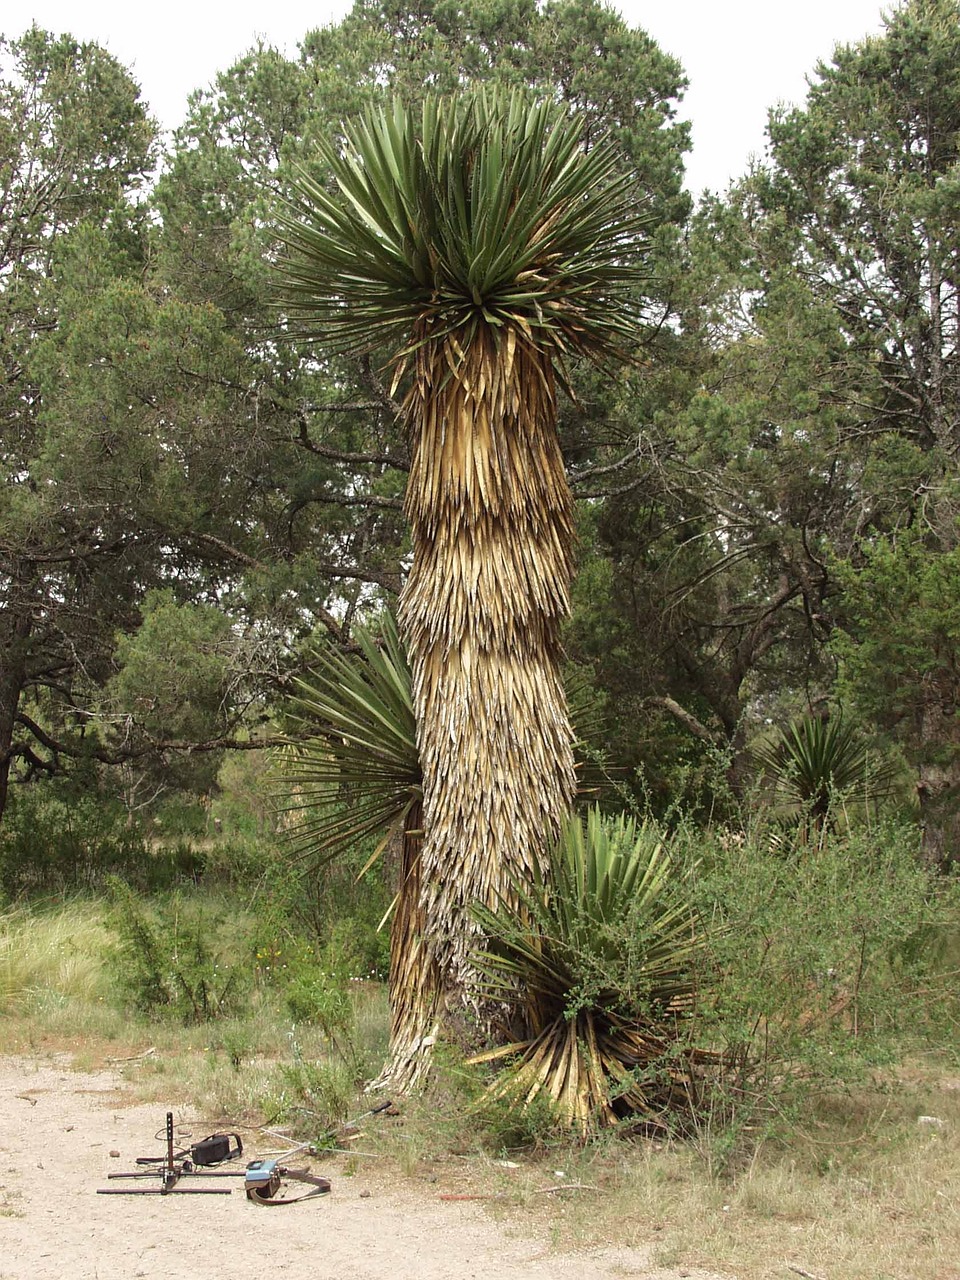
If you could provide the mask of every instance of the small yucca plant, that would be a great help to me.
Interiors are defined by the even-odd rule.
[[[409,666],[392,616],[384,616],[379,645],[367,631],[357,630],[360,654],[344,655],[326,647],[312,654],[311,675],[301,682],[301,692],[292,702],[293,713],[312,736],[294,749],[288,768],[288,780],[302,815],[298,836],[300,850],[316,862],[332,858],[368,835],[382,837],[367,866],[377,857],[392,833],[399,837],[399,873],[391,927],[390,961],[392,1085],[406,1088],[415,1084],[424,1065],[414,1050],[435,1014],[439,988],[436,966],[422,956],[423,916],[421,905],[422,773],[416,738]]]
[[[518,1100],[523,1106],[549,1101],[561,1125],[583,1132],[630,1118],[657,1123],[669,1112],[686,1109],[697,1091],[693,1075],[713,1057],[685,1044],[685,1025],[695,997],[695,962],[705,937],[684,889],[684,877],[673,863],[657,829],[624,815],[607,819],[595,808],[566,822],[557,841],[550,846],[548,871],[531,887],[516,886],[518,906],[477,912],[489,944],[477,959],[491,999],[502,1002],[526,1028],[525,1034],[473,1059],[477,1062],[511,1060],[489,1089],[490,1096]]]
[[[805,714],[780,731],[775,741],[754,751],[754,758],[760,764],[775,795],[818,834],[824,830],[835,807],[845,800],[868,800],[889,792],[893,777],[893,766],[872,756],[858,728],[839,717],[828,719]]]

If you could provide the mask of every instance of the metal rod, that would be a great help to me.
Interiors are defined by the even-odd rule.
[[[171,1190],[179,1177],[179,1170],[174,1167],[174,1134],[173,1115],[172,1111],[167,1111],[166,1118],[167,1160],[167,1165],[164,1178],[166,1191]]]
[[[180,1176],[189,1178],[200,1177],[208,1178],[245,1177],[245,1170],[194,1170],[188,1173],[181,1170]],[[156,1170],[149,1172],[112,1172],[107,1175],[109,1180],[124,1179],[152,1179],[157,1180],[161,1175]]]
[[[97,1194],[130,1195],[157,1195],[200,1194],[229,1195],[233,1193],[231,1188],[207,1188],[175,1186],[168,1189],[146,1188],[115,1188],[97,1189]]]

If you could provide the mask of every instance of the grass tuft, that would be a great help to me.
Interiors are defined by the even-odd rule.
[[[104,956],[111,944],[112,937],[105,923],[103,909],[97,903],[78,900],[44,908],[11,908],[0,917],[0,1011],[18,1010],[24,1012],[60,1001],[87,1004],[105,1000],[109,994],[109,985],[104,970]]]

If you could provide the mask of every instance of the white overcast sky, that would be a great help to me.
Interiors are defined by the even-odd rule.
[[[720,190],[745,171],[750,155],[763,153],[767,109],[779,102],[802,103],[807,79],[820,59],[829,59],[836,43],[850,43],[881,28],[881,0],[807,0],[802,4],[762,0],[622,0],[614,5],[631,25],[645,28],[665,51],[680,59],[690,83],[680,114],[692,122],[694,150],[688,159],[688,187],[697,194],[705,188]],[[25,0],[11,19],[9,8],[0,29],[8,37],[17,36],[34,21],[50,30],[101,43],[133,70],[153,113],[166,129],[179,124],[185,114],[187,94],[204,86],[261,38],[293,56],[305,31],[339,20],[352,6],[350,0],[271,0],[226,0],[223,8],[194,0],[163,0],[158,4],[141,4],[131,0]]]

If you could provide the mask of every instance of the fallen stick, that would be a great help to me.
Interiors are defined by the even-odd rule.
[[[156,1047],[151,1047],[141,1053],[124,1057],[109,1057],[104,1060],[110,1064],[118,1064],[128,1062],[138,1061],[156,1054]]]
[[[438,1197],[441,1201],[452,1202],[486,1200],[499,1198],[500,1193],[479,1193],[465,1194],[441,1193]]]
[[[787,1269],[804,1278],[804,1280],[821,1280],[821,1278],[797,1265],[786,1263]]]
[[[549,1187],[537,1189],[537,1194],[553,1194],[565,1191],[576,1190],[600,1191],[600,1188],[589,1184],[575,1183],[565,1183]]]

